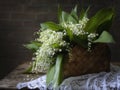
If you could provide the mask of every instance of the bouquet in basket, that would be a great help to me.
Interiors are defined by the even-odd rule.
[[[77,13],[77,6],[69,13],[68,13],[64,11],[63,12],[61,8],[58,9],[58,21],[60,22],[56,23],[51,21],[40,24],[40,29],[37,33],[38,37],[33,41],[29,42],[31,43],[29,44],[24,45],[29,49],[33,50],[34,54],[33,60],[34,58],[34,60],[29,68],[26,72],[36,73],[40,73],[43,72],[47,73],[47,78],[46,82],[48,86],[49,85],[52,84],[54,88],[58,87],[60,85],[64,78],[66,78],[70,76],[75,76],[90,73],[98,72],[103,70],[103,71],[109,68],[109,62],[104,61],[110,59],[109,56],[106,46],[107,45],[103,43],[114,43],[114,39],[113,39],[111,34],[108,32],[113,20],[114,16],[114,12],[113,8],[105,8],[98,11],[94,16],[90,17],[88,15],[89,8],[86,10],[81,10],[80,14]],[[99,65],[103,65],[101,62],[105,62],[103,67]],[[94,64],[98,65],[96,70]],[[102,61],[98,61],[101,60],[102,58]]]

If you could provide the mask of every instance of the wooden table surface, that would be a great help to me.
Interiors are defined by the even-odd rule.
[[[26,63],[25,63],[19,66],[4,78],[1,80],[0,81],[0,90],[17,90],[16,86],[19,82],[23,82],[30,81],[30,79],[32,79],[39,78],[37,77],[44,75],[42,74],[37,75],[39,74],[23,74],[23,73],[26,69],[27,68],[29,67],[29,62],[28,62]],[[119,65],[120,65],[120,63],[113,63]]]
[[[23,82],[30,81],[32,79],[38,78],[39,77],[43,75],[44,74],[23,74],[23,73],[29,66],[30,65],[29,62],[25,63],[20,65],[14,70],[10,73],[4,78],[0,80],[0,90],[17,90],[16,86],[19,82]]]

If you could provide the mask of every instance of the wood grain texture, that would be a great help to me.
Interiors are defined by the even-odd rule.
[[[17,90],[16,85],[20,82],[24,82],[32,80],[30,79],[35,79],[43,75],[42,73],[40,74],[23,74],[24,71],[29,67],[30,63],[31,62],[27,62],[25,63],[24,63],[20,65],[14,70],[10,73],[4,78],[0,81],[0,90]]]

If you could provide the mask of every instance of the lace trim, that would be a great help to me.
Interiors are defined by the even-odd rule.
[[[60,86],[60,87],[57,88],[60,90],[114,90],[112,89],[116,90],[120,90],[120,67],[112,65],[111,66],[111,72],[108,73],[104,72],[99,73],[95,74],[90,74],[74,77],[70,77],[64,80]],[[17,86],[18,89],[23,89],[21,88],[27,87],[29,89],[35,89],[37,88],[41,90],[53,90],[52,87],[52,85],[51,85],[47,87],[46,84],[46,75],[43,76],[38,78],[34,80],[27,82],[18,83]]]

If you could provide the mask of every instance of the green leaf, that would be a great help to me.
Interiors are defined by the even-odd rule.
[[[70,22],[77,23],[78,22],[77,9],[77,5],[71,12],[71,14],[67,13],[68,12],[62,11],[62,10],[59,6],[58,11],[58,17],[60,25],[62,23]]]
[[[25,47],[28,49],[29,49],[35,52],[38,48],[39,50],[39,48],[41,45],[41,43],[36,41],[32,41],[28,44],[22,45]]]
[[[58,55],[56,61],[55,68],[55,72],[54,77],[52,82],[53,86],[54,89],[58,87],[61,83],[63,81],[63,77],[62,66],[63,62],[62,64],[63,59],[63,55]]]
[[[52,48],[60,48],[60,45],[58,43],[54,43],[53,45],[52,43]]]
[[[61,18],[62,14],[62,10],[60,6],[58,6],[58,16],[59,24],[63,23],[62,22],[62,16]]]
[[[77,14],[77,4],[73,10],[72,10],[70,15],[77,21],[75,22],[79,22],[79,20]]]
[[[61,18],[63,23],[67,22],[68,20],[69,14],[66,12],[62,11],[62,13]]]
[[[44,22],[46,23],[42,23],[41,25],[43,29],[50,29],[56,31],[63,30],[63,28],[59,25],[53,22]]]
[[[51,65],[50,69],[48,70],[47,75],[46,82],[48,86],[52,81],[54,77],[55,71],[55,65]]]
[[[73,35],[72,31],[68,28],[66,28],[66,31],[68,36],[71,42],[73,39]]]
[[[24,71],[23,74],[28,74],[32,72],[32,65]]]
[[[86,38],[88,37],[84,36],[76,36],[74,35],[73,41],[79,45],[80,45],[85,48],[89,47],[87,45],[87,43],[88,43]]]
[[[61,19],[62,23],[72,22],[75,23],[78,22],[68,13],[64,11],[62,11],[62,16],[61,17],[62,21]]]
[[[77,13],[77,4],[72,11],[73,12]]]
[[[59,54],[56,59],[56,63],[50,67],[50,68],[47,73],[47,77],[46,81],[47,85],[52,84],[54,89],[55,89],[60,85],[63,80],[63,76],[62,72],[63,74],[62,70],[62,66],[63,62],[62,64],[63,59],[63,55]]]
[[[83,17],[87,17],[87,14],[90,8],[89,6],[86,10],[82,9],[80,13],[79,20],[82,20]]]
[[[110,28],[112,24],[113,18],[110,18],[112,19],[105,22],[100,25],[99,26],[97,29],[97,33],[100,34],[104,31],[103,30],[109,31]]]
[[[112,36],[109,32],[105,31],[103,31],[101,35],[100,34],[99,38],[92,42],[97,43],[115,43],[115,42]]]
[[[90,33],[92,33],[97,32],[97,28],[102,24],[105,22],[106,22],[112,19],[114,15],[114,10],[112,8],[108,8],[106,9],[102,9],[95,14],[88,22],[85,28],[85,32],[86,31]]]
[[[71,15],[69,15],[67,19],[67,22],[77,23],[79,21],[77,20]]]
[[[47,29],[48,27],[43,23],[41,23],[40,26],[40,30],[43,31]]]

